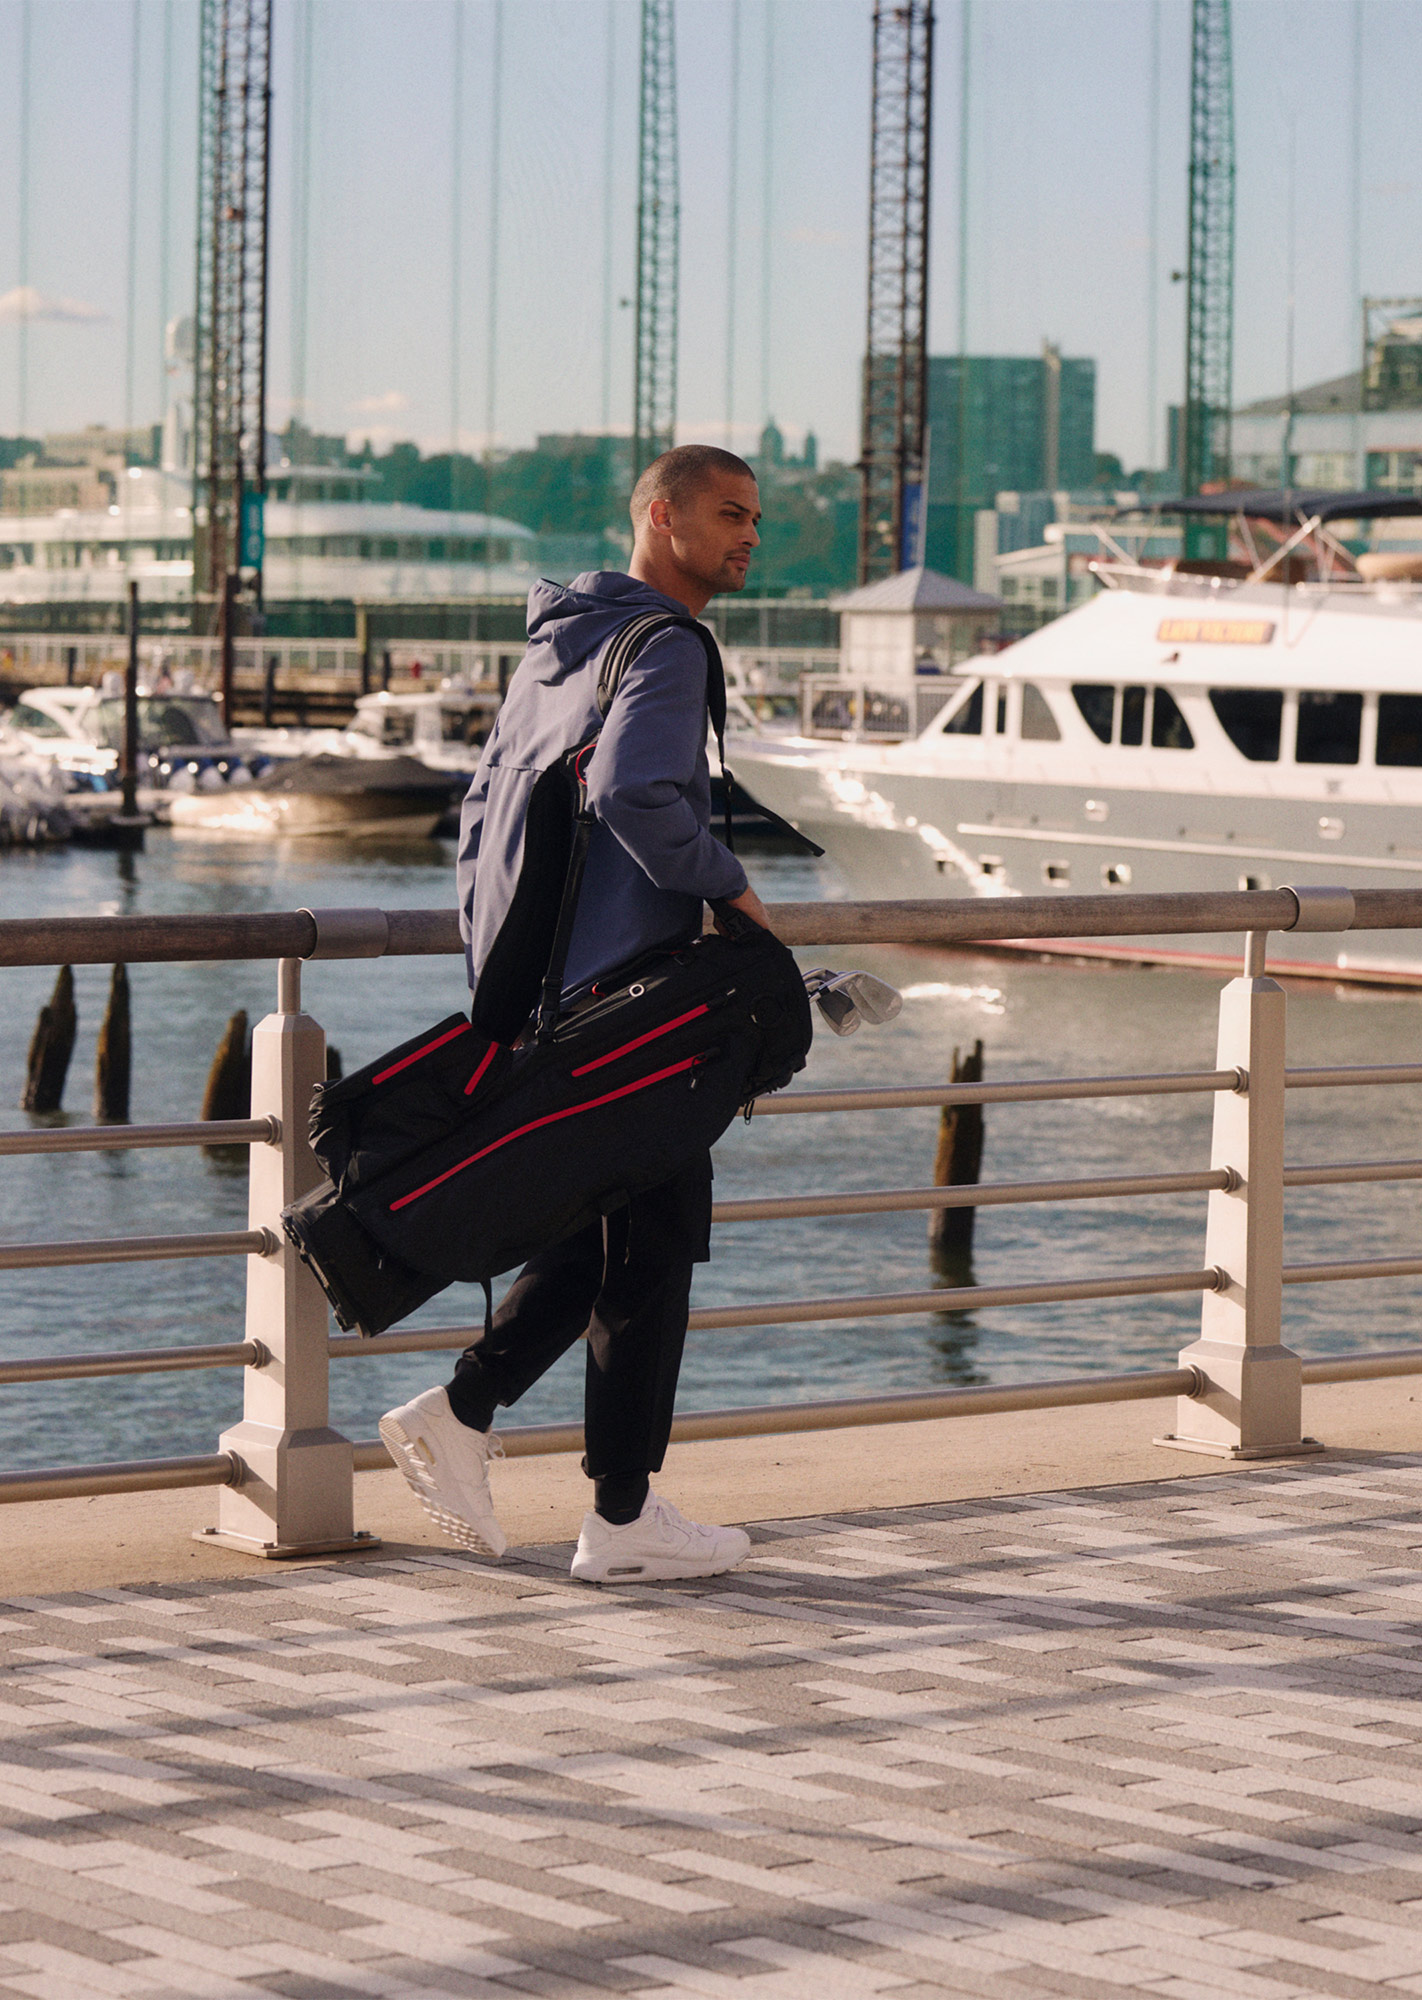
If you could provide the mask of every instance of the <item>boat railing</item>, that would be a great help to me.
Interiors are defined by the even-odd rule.
[[[1351,608],[1362,606],[1407,610],[1422,604],[1422,583],[1410,579],[1370,578],[1344,573],[1286,584],[1277,577],[1212,576],[1178,572],[1169,564],[1151,565],[1102,557],[1089,561],[1087,569],[1105,589],[1200,599],[1219,598],[1242,590],[1271,592],[1276,601],[1285,596],[1298,606],[1316,607],[1330,600],[1341,600]]]
[[[919,1210],[1204,1195],[1204,1242],[1199,1264],[977,1286],[779,1299],[694,1310],[691,1332],[1179,1294],[1202,1297],[1201,1333],[1169,1366],[1072,1378],[700,1411],[677,1417],[674,1438],[726,1438],[1175,1396],[1174,1430],[1158,1442],[1230,1459],[1282,1458],[1319,1448],[1302,1430],[1303,1385],[1422,1373],[1422,1348],[1300,1357],[1281,1341],[1284,1287],[1422,1274],[1422,1255],[1284,1263],[1284,1199],[1287,1188],[1422,1180],[1422,1158],[1285,1164],[1285,1105],[1290,1090],[1422,1086],[1422,1064],[1287,1067],[1284,992],[1265,969],[1269,932],[1422,929],[1422,891],[1316,888],[1218,893],[775,905],[771,919],[789,944],[827,950],[878,944],[931,946],[1089,936],[1244,934],[1243,970],[1221,991],[1215,1067],[1161,1072],[790,1090],[755,1104],[755,1117],[806,1117],[973,1103],[997,1106],[1196,1094],[1214,1101],[1210,1162],[1185,1172],[1066,1176],[965,1186],[819,1191],[717,1202],[718,1224]],[[407,1329],[371,1339],[331,1332],[325,1297],[281,1231],[280,1210],[321,1179],[305,1133],[311,1093],[326,1072],[324,1030],[301,1006],[304,961],[457,954],[462,949],[454,912],[353,909],[254,914],[25,919],[0,922],[0,967],[276,960],[276,1009],[254,1030],[251,1117],[221,1121],[11,1131],[0,1135],[0,1156],[222,1145],[249,1147],[249,1210],[246,1230],[4,1244],[0,1270],[244,1256],[247,1270],[245,1338],[225,1342],[0,1359],[0,1385],[232,1367],[244,1370],[244,1417],[209,1449],[192,1455],[0,1473],[0,1501],[20,1501],[184,1487],[219,1489],[213,1539],[259,1556],[342,1551],[372,1546],[355,1527],[353,1473],[389,1465],[379,1441],[352,1441],[331,1427],[328,1394],[331,1362],[463,1347],[476,1335],[469,1325]],[[581,1426],[543,1423],[501,1430],[512,1456],[581,1450]]]

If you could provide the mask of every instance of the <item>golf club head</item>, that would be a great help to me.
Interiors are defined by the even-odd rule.
[[[823,1018],[837,1035],[852,1034],[864,1021],[877,1026],[892,1019],[902,1010],[902,995],[886,982],[866,972],[854,971],[840,974],[824,968],[805,973],[805,983]]]

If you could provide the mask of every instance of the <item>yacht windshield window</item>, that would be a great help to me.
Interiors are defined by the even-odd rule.
[[[967,700],[955,710],[943,725],[945,733],[978,735],[982,734],[983,708],[983,684],[978,682]]]
[[[18,703],[12,711],[11,720],[14,727],[24,730],[33,735],[48,737],[63,737],[66,733],[60,723],[39,709],[28,704]]]
[[[1024,740],[1057,742],[1061,740],[1061,732],[1050,707],[1038,687],[1031,683],[1024,683],[1022,690],[1021,735]]]
[[[223,744],[228,740],[217,706],[208,700],[165,697],[140,697],[137,703],[139,744],[146,750]],[[124,703],[118,699],[102,700],[93,709],[92,730],[103,747],[114,750],[122,749],[124,730]]]
[[[480,710],[476,708],[465,709],[443,708],[441,712],[441,733],[443,741],[468,746],[481,745],[486,738],[488,731]]]
[[[1144,729],[1146,690],[1144,686],[1129,685],[1123,688],[1120,733],[1120,743],[1127,747],[1139,747],[1144,741]]]
[[[1408,767],[1422,766],[1422,696],[1404,694],[1379,696],[1376,762],[1379,766]]]
[[[1306,691],[1299,694],[1295,762],[1303,764],[1356,764],[1359,760],[1363,697],[1361,693]]]
[[[1194,749],[1193,735],[1175,699],[1166,688],[1156,688],[1154,695],[1151,732],[1151,744],[1153,748],[1169,748]]]
[[[1283,698],[1282,691],[1269,689],[1212,689],[1209,698],[1217,718],[1237,750],[1249,761],[1277,761],[1279,757]]]
[[[1072,692],[1081,715],[1101,743],[1111,742],[1116,689],[1112,684],[1073,684]]]
[[[416,714],[412,709],[390,709],[383,713],[382,722],[381,741],[384,746],[398,748],[408,746],[414,742]]]

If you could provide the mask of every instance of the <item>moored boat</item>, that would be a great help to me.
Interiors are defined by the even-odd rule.
[[[178,795],[169,802],[168,817],[176,832],[248,837],[335,836],[357,839],[423,838],[432,834],[450,806],[451,779],[401,755],[373,760],[317,754],[277,765],[246,787]]]
[[[1059,892],[1227,890],[1327,883],[1352,888],[1422,886],[1422,582],[1362,574],[1332,530],[1335,522],[1422,512],[1422,496],[1246,494],[1186,505],[1294,530],[1243,575],[1199,575],[1100,562],[1101,594],[1002,652],[959,664],[948,699],[923,733],[905,742],[742,736],[733,747],[734,768],[751,793],[823,844],[856,895],[1003,898]],[[1422,985],[1422,948],[1414,932],[1276,938],[1270,963],[1304,975]],[[1067,940],[1055,948],[1072,955],[1221,965],[1238,958],[1234,939]],[[1307,546],[1319,572],[1308,582],[1273,582],[1281,556]]]

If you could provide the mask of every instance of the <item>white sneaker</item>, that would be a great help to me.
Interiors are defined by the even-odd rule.
[[[446,1390],[439,1386],[388,1412],[378,1423],[379,1434],[427,1515],[444,1535],[472,1550],[498,1559],[507,1548],[507,1539],[494,1514],[487,1469],[489,1458],[504,1456],[496,1434],[481,1432],[460,1422],[452,1413]]]
[[[742,1529],[701,1525],[687,1520],[673,1504],[650,1491],[639,1516],[629,1524],[613,1524],[591,1511],[585,1517],[570,1572],[576,1580],[613,1583],[648,1582],[713,1576],[732,1569],[746,1556],[752,1543]]]

